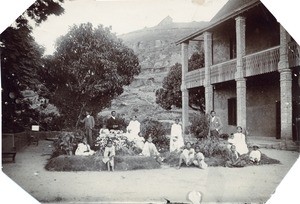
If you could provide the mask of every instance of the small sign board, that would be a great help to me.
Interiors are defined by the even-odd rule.
[[[32,125],[32,129],[30,130],[35,131],[39,131],[39,125]]]

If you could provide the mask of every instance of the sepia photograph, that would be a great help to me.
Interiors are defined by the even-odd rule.
[[[171,203],[193,204],[210,203],[298,203],[299,170],[300,134],[300,34],[295,32],[296,24],[287,17],[297,18],[297,7],[288,0],[290,11],[283,7],[281,12],[267,0],[26,0],[26,4],[7,6],[7,14],[2,15],[0,35],[1,98],[1,156],[0,199],[1,203]],[[1,0],[1,12],[6,4]]]

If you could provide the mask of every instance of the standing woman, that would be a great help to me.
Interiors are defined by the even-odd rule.
[[[176,118],[174,123],[171,128],[170,145],[170,152],[177,151],[175,150],[179,151],[181,147],[185,146],[184,145],[184,143],[182,135],[182,128],[180,124],[179,123],[179,119]]]

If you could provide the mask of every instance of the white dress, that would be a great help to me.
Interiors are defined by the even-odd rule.
[[[186,164],[187,166],[190,162],[190,164],[193,163],[194,159],[195,161],[195,152],[193,148],[188,149],[190,150],[186,149],[184,149],[182,153],[183,157],[183,160]]]
[[[109,135],[110,133],[109,129],[103,128],[101,128],[99,132],[100,137],[105,137]]]
[[[140,136],[138,135],[140,131],[140,122],[139,122],[136,120],[131,120],[128,126],[127,127],[127,131],[126,135],[129,140],[134,140],[132,139],[136,138]]]
[[[150,157],[151,155],[151,157],[153,156],[157,156],[159,155],[159,151],[158,153],[156,146],[153,143],[145,142],[143,149],[141,154],[144,156]]]
[[[196,165],[201,167],[199,168],[205,169],[209,166],[205,163],[204,158],[205,158],[203,154],[200,152],[199,152],[195,154],[195,158],[193,162],[195,166]],[[200,164],[198,164],[198,160],[200,160]]]
[[[115,156],[115,147],[113,146],[109,147],[105,147],[104,154],[102,161],[105,163],[109,162],[111,166],[114,166],[114,157],[111,156]]]
[[[177,151],[175,150],[180,150],[180,148],[184,146],[184,143],[182,135],[182,130],[181,125],[177,124],[173,124],[171,128],[170,145],[170,152]]]
[[[251,161],[255,161],[255,159],[259,162],[261,159],[261,152],[258,150],[252,150],[249,155],[249,157]]]
[[[92,150],[91,150],[89,145],[88,144],[80,143],[79,143],[77,148],[75,152],[75,155],[80,155],[84,156],[93,155],[95,152]]]
[[[233,138],[229,138],[228,141],[230,143],[236,147],[236,151],[241,155],[243,154],[247,154],[249,150],[248,149],[245,139],[245,135],[242,133],[235,133],[233,136]]]

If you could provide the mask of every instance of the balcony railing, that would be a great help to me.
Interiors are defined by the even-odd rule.
[[[211,66],[211,83],[215,83],[227,81],[232,80],[234,79],[236,70],[236,59],[234,59],[229,61],[228,61],[214,65]]]
[[[194,70],[187,73],[186,74],[186,84],[187,88],[191,88],[201,86],[205,85],[204,84],[205,72],[205,68],[199,68],[201,69]]]
[[[245,66],[246,72],[246,77],[250,76],[262,74],[272,72],[278,70],[278,65],[280,58],[279,47],[281,46],[277,46],[272,48],[258,52],[248,55],[247,55],[243,58]]]
[[[251,54],[247,55],[243,58],[245,67],[246,77],[258,75],[273,72],[278,70],[278,65],[280,58],[280,46],[276,46],[268,49]],[[235,79],[236,65],[236,58],[222,63],[216,64],[211,66],[211,83],[213,84],[227,81]],[[187,87],[188,88],[199,86],[204,86],[205,70],[206,69],[202,68],[187,73],[186,77]],[[288,44],[288,48],[289,66],[291,67],[300,66],[300,47],[294,42]]]
[[[290,67],[293,67],[300,66],[300,47],[296,42],[293,42],[289,43],[288,47],[288,51],[289,63]]]

